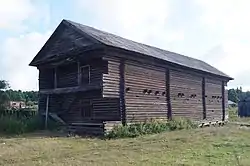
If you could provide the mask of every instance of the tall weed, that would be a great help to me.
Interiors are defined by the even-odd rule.
[[[199,127],[198,126],[198,125],[188,119],[178,118],[179,119],[174,119],[170,121],[156,121],[156,120],[144,122],[145,123],[138,123],[122,126],[115,126],[110,132],[106,133],[106,138],[117,138],[132,137],[136,137],[141,135],[150,134],[161,133],[161,132],[177,130],[190,129]]]

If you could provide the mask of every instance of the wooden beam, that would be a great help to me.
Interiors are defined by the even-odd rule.
[[[49,128],[48,127],[48,119],[49,105],[49,95],[47,95],[46,107],[45,120],[45,129]]]
[[[222,121],[225,121],[225,84],[223,80],[222,83]]]
[[[99,84],[91,84],[81,87],[80,86],[74,87],[60,88],[52,89],[48,89],[40,90],[39,93],[42,94],[58,94],[69,93],[80,92],[84,92],[92,90],[96,90],[101,89],[101,85]]]
[[[78,84],[80,87],[81,83],[81,76],[82,78],[81,73],[80,62],[77,62],[77,67],[78,65],[77,69],[78,67],[78,75],[77,73],[78,77]]]
[[[123,59],[120,61],[119,72],[120,77],[119,86],[119,90],[120,106],[121,118],[123,126],[124,125],[126,125],[126,115],[125,100],[125,70],[124,72],[125,68],[125,62]]]
[[[205,98],[206,92],[205,94],[206,90],[206,85],[205,81],[206,81],[204,77],[203,76],[202,83],[202,97],[203,111],[203,119],[206,119],[206,96]]]
[[[54,71],[54,88],[57,88],[57,68],[55,66]]]
[[[168,68],[166,71],[166,93],[167,107],[168,109],[167,116],[170,121],[172,118],[172,109],[170,97],[170,71]]]

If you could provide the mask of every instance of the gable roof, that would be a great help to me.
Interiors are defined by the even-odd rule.
[[[83,36],[87,36],[96,41],[107,46],[111,46],[117,48],[123,49],[129,51],[136,52],[144,55],[149,56],[156,58],[175,64],[194,69],[206,72],[231,79],[233,79],[231,77],[220,71],[214,67],[203,61],[176,53],[165,50],[152,46],[151,46],[133,41],[113,34],[96,29],[95,28],[84,25],[68,20],[63,20],[61,24],[63,23],[72,28],[83,35]]]

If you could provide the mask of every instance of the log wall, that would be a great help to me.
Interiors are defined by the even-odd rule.
[[[46,89],[52,89],[54,86],[54,69],[52,68],[43,68],[39,69],[39,90]]]
[[[69,65],[58,67],[57,70],[57,88],[72,87],[77,86],[78,84],[77,80],[78,76],[78,72],[77,63],[74,63]]]
[[[152,119],[165,119],[173,117],[184,117],[196,120],[222,120],[222,82],[213,78],[188,73],[184,71],[180,71],[142,64],[127,60],[123,61],[118,58],[105,58],[89,62],[81,62],[81,66],[90,65],[90,83],[98,83],[104,86],[100,91],[96,91],[51,95],[49,108],[50,112],[56,112],[61,115],[64,120],[70,123],[86,120],[82,116],[82,109],[91,108],[91,117],[87,120],[98,121],[126,121],[127,123],[140,122]],[[57,87],[60,88],[74,86],[78,85],[77,73],[78,69],[77,64],[72,64],[67,66],[57,68]],[[39,79],[40,88],[53,88],[54,84],[54,69],[40,70]],[[46,105],[46,95],[41,95],[39,101],[39,110],[45,111]],[[225,103],[227,103],[227,91],[225,91]],[[123,109],[121,100],[123,102]]]
[[[125,62],[125,71],[124,75],[125,81],[125,96],[126,118],[127,123],[133,122],[142,121],[153,119],[166,119],[168,111],[167,107],[166,92],[166,74],[164,69],[154,67],[146,66],[141,67],[140,65],[127,62]]]
[[[222,81],[216,80],[210,78],[206,78],[206,85],[205,83],[206,89],[205,93],[206,103],[206,115],[207,120],[222,120],[222,114],[223,116],[222,107]]]
[[[105,60],[108,62],[108,72],[103,74],[103,97],[107,98],[105,97],[119,98],[119,91],[120,77],[120,73],[119,68],[120,64],[119,60],[115,59],[106,58]]]
[[[72,93],[65,94],[55,95],[56,94],[50,95],[49,108],[49,112],[54,112],[58,114],[65,122],[69,123],[87,121],[103,121],[120,120],[119,103],[119,98],[102,98],[101,93],[101,91],[90,91],[92,92]],[[42,107],[40,107],[41,111],[45,113],[46,103],[46,95],[44,95],[39,99],[42,99],[40,103]],[[91,116],[86,118],[83,117],[82,112],[86,110],[84,109],[91,109]]]
[[[184,117],[196,120],[202,120],[203,118],[203,113],[202,92],[202,77],[197,76],[182,72],[171,70],[170,71],[170,98],[172,109],[172,117]]]

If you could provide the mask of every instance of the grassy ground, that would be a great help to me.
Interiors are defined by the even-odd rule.
[[[0,138],[0,165],[24,165],[26,166],[33,165],[106,165],[110,166],[115,165],[200,165],[204,166],[209,165],[250,165],[250,130],[246,128],[240,128],[237,126],[228,126],[222,127],[215,127],[199,129],[187,131],[177,131],[142,137],[131,139],[109,140],[74,138],[59,137],[55,138],[46,138],[34,135],[30,135],[26,137],[12,138]]]
[[[191,130],[187,130],[170,132],[154,135],[150,135],[136,138],[113,140],[107,140],[78,138],[56,137],[46,137],[42,135],[50,135],[52,133],[25,135],[13,138],[0,137],[0,165],[8,166],[9,165],[23,165],[28,166],[39,165],[48,166],[75,165],[105,165],[109,166],[116,165],[199,165],[203,166],[210,165],[227,165],[231,166],[238,165],[245,166],[250,165],[250,128],[229,124],[223,127],[214,127]],[[235,111],[230,110],[230,118],[234,121],[240,121],[241,119],[235,117]],[[242,119],[245,122],[250,119]]]

